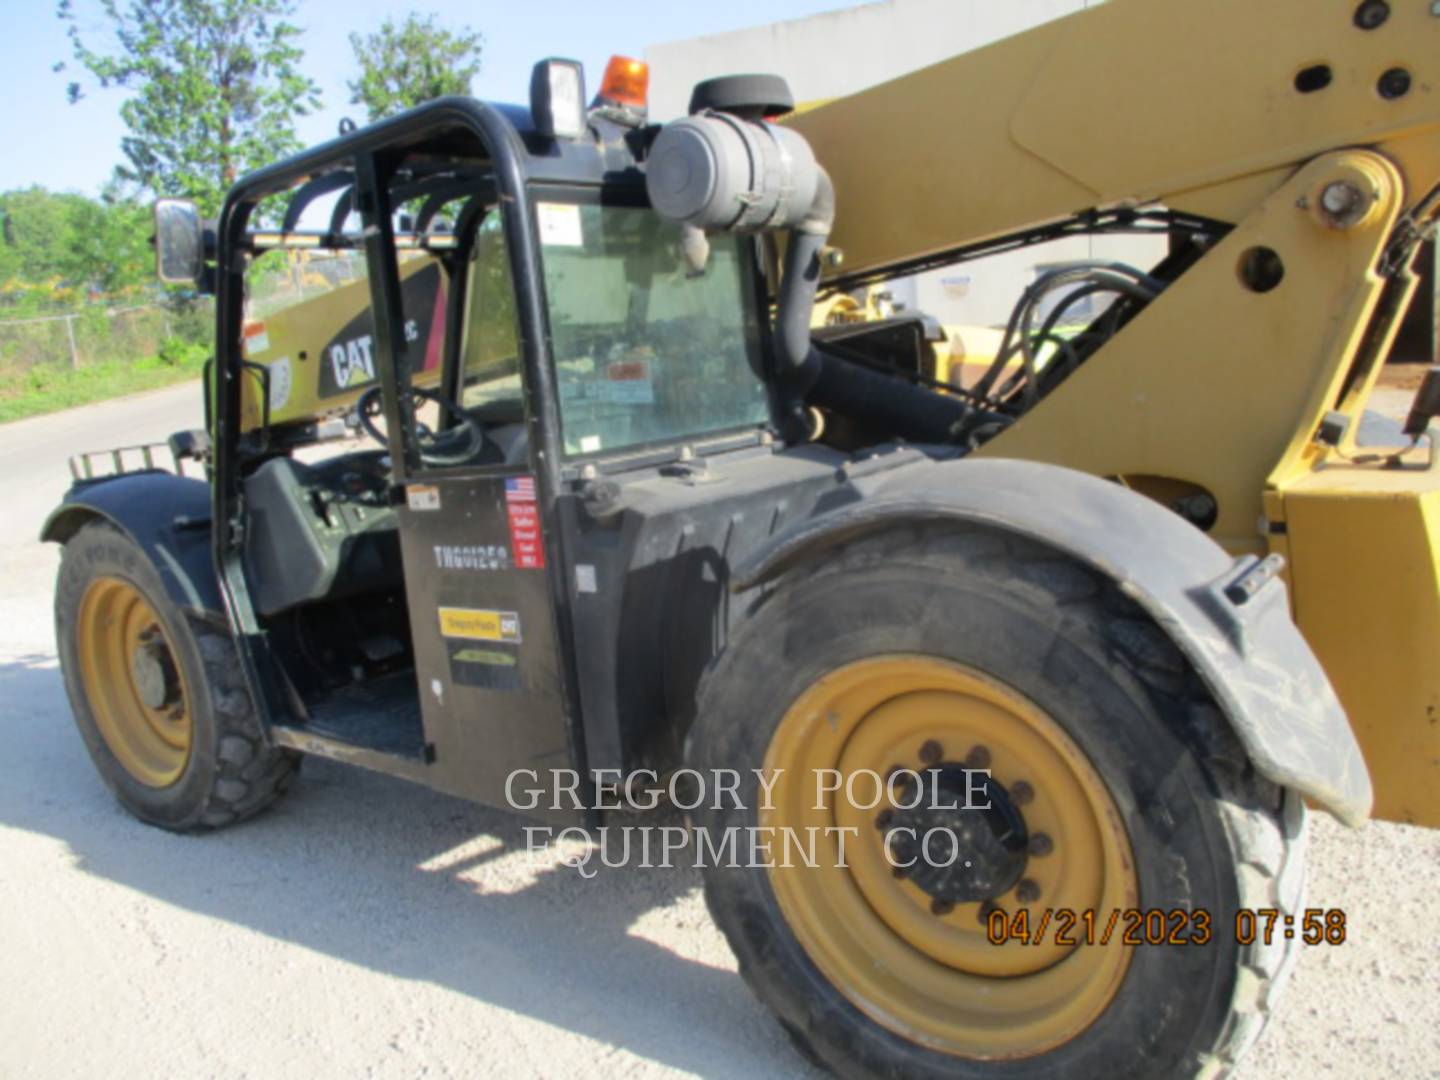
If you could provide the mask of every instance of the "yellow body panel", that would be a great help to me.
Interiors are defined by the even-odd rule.
[[[866,271],[1062,218],[1089,207],[1151,201],[1233,222],[1245,216],[1299,164],[1340,147],[1383,144],[1404,172],[1414,138],[1428,145],[1410,182],[1413,195],[1435,182],[1433,141],[1440,132],[1440,22],[1425,2],[1394,4],[1386,26],[1369,34],[1354,27],[1354,4],[1308,0],[1111,0],[1104,4],[814,109],[789,122],[810,141],[835,182],[839,209],[831,243],[844,251],[844,264],[829,275]],[[1393,66],[1409,70],[1415,88],[1403,98],[1385,101],[1375,90],[1379,76]],[[1293,87],[1297,72],[1320,62],[1332,67],[1332,84],[1306,95]]]
[[[1440,602],[1440,473],[1423,463],[1398,471],[1342,463],[1331,464],[1305,477],[1284,492],[1281,502],[1287,532],[1277,545],[1288,557],[1297,622],[1325,668],[1348,713],[1375,782],[1376,817],[1440,828]]]
[[[1235,554],[1281,551],[1292,559],[1292,596],[1298,621],[1334,682],[1368,757],[1380,816],[1440,826],[1440,758],[1434,714],[1440,694],[1434,663],[1440,641],[1439,475],[1427,465],[1400,471],[1345,463],[1388,341],[1366,339],[1388,284],[1378,267],[1401,218],[1425,201],[1440,179],[1440,19],[1429,2],[1395,3],[1379,30],[1357,28],[1354,3],[1301,0],[1113,0],[1080,13],[809,111],[791,121],[808,138],[836,184],[839,215],[830,242],[845,254],[828,272],[877,279],[909,262],[1061,221],[1087,209],[1153,204],[1234,224],[1233,230],[1051,394],[980,453],[1050,462],[1122,479],[1162,501],[1208,493],[1217,505],[1211,535]],[[1337,224],[1320,213],[1320,194],[1336,180],[1354,184],[1371,202],[1359,221]],[[1241,279],[1244,256],[1262,246],[1279,254],[1286,274],[1274,291],[1254,292]],[[970,383],[984,349],[942,359],[942,378]],[[1321,420],[1336,409],[1351,421],[1338,450],[1316,442]],[[1387,98],[1379,92],[1381,76],[1394,68],[1409,72],[1409,92]],[[1296,75],[1323,64],[1331,77],[1323,89],[1301,93]],[[1403,275],[1388,282],[1402,313],[1416,285]]]
[[[1172,477],[1198,485],[1215,497],[1219,515],[1211,534],[1233,554],[1264,553],[1262,494],[1277,463],[1290,456],[1314,457],[1310,441],[1323,415],[1333,404],[1383,284],[1372,269],[1399,212],[1398,176],[1382,158],[1358,152],[1325,156],[1299,172],[1083,367],[1011,429],[984,446],[981,454],[1056,462],[1104,476],[1140,474]],[[1333,180],[1363,177],[1379,197],[1368,219],[1341,235],[1299,206]],[[1273,291],[1258,294],[1243,285],[1238,268],[1246,252],[1262,245],[1281,254],[1286,279]]]

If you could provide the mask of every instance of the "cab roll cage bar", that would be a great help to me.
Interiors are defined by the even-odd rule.
[[[464,96],[441,98],[353,132],[246,175],[227,193],[218,224],[219,264],[216,275],[217,336],[213,383],[212,551],[220,589],[249,685],[256,691],[265,726],[292,711],[281,690],[285,680],[260,676],[279,670],[249,596],[241,562],[246,522],[243,512],[241,456],[241,385],[246,366],[239,343],[244,316],[245,273],[250,253],[286,246],[347,246],[364,250],[371,267],[393,267],[400,247],[453,247],[486,205],[498,205],[511,262],[521,366],[528,387],[526,420],[541,503],[548,510],[561,483],[557,399],[550,363],[543,294],[538,272],[538,237],[531,212],[523,145],[513,122],[496,107]],[[409,369],[398,275],[372,272],[369,277],[375,338],[372,353],[381,386],[401,386]],[[404,416],[396,394],[385,394],[384,415],[387,430],[401,432],[404,452],[392,455],[397,488],[422,468],[414,453],[413,417]],[[261,200],[295,188],[278,232],[247,232],[248,222]],[[308,234],[293,231],[305,209],[321,196],[342,191],[327,232]],[[424,199],[413,233],[396,236],[393,211],[415,199]],[[435,228],[444,205],[468,194],[470,198],[449,235]],[[352,210],[360,214],[362,232],[354,237],[339,232]],[[548,568],[556,595],[564,592],[559,559]],[[476,158],[489,161],[485,169],[474,168]]]

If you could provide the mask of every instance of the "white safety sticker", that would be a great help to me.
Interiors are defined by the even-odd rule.
[[[541,202],[537,207],[541,244],[560,247],[584,247],[581,212],[579,205]]]
[[[598,592],[596,566],[589,564],[577,564],[575,570],[577,592],[593,594]]]
[[[288,404],[292,388],[292,372],[290,359],[287,355],[268,364],[270,408],[271,412],[278,412]]]

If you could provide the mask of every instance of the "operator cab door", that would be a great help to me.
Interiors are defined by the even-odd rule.
[[[501,211],[491,208],[475,228],[467,254],[464,236],[452,273],[447,307],[445,376],[438,391],[461,408],[485,433],[482,449],[461,462],[439,462],[427,449],[427,433],[446,426],[437,405],[400,395],[399,409],[412,410],[419,429],[397,467],[401,547],[423,724],[437,787],[485,803],[519,809],[548,820],[571,822],[578,817],[573,807],[556,810],[549,797],[532,807],[507,797],[507,779],[518,770],[529,770],[514,781],[517,794],[553,783],[551,771],[575,766],[569,734],[566,673],[558,641],[549,570],[558,554],[546,550],[536,454],[527,420],[527,376],[517,329],[515,297]]]

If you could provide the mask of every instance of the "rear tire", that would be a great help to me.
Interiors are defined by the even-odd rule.
[[[204,830],[229,824],[260,813],[286,791],[299,767],[299,755],[267,745],[245,683],[234,645],[226,631],[182,612],[172,604],[152,563],[130,538],[108,523],[94,522],[81,528],[64,546],[55,601],[57,643],[64,679],[78,730],[102,778],[128,812],[148,823],[177,832]],[[132,625],[155,657],[148,673],[129,661],[128,643],[116,641]]]
[[[1305,816],[1302,801],[1257,774],[1203,684],[1163,632],[1110,581],[1044,547],[988,530],[921,528],[857,540],[783,576],[743,617],[701,686],[699,716],[686,745],[691,768],[741,770],[743,809],[701,807],[692,822],[718,839],[729,827],[788,826],[782,783],[773,809],[765,813],[753,770],[773,769],[781,751],[843,740],[850,757],[906,720],[903,705],[952,689],[949,678],[968,678],[1055,722],[1101,782],[1095,805],[1114,806],[1129,856],[1108,864],[1111,884],[1138,883],[1126,906],[1209,914],[1208,944],[1138,945],[1094,987],[1081,984],[1093,1010],[1071,1013],[1081,992],[1014,1021],[984,1013],[1007,992],[1049,976],[1049,970],[992,977],[963,968],[965,954],[984,967],[1003,954],[945,953],[951,940],[901,936],[911,912],[894,913],[859,874],[863,857],[847,855],[848,871],[706,866],[706,902],[738,958],[741,974],[807,1055],[839,1075],[858,1077],[1224,1076],[1257,1036],[1296,955],[1295,943],[1239,945],[1234,930],[1236,910],[1269,907],[1296,915],[1303,891]],[[936,683],[871,695],[868,717],[887,709],[878,728],[850,718],[844,703],[825,705],[824,691],[868,668]],[[992,986],[994,993],[908,997],[911,984],[949,988]],[[942,897],[936,918],[976,920],[977,903],[946,909]],[[992,901],[1011,913],[1025,905],[1012,887]],[[825,899],[854,890],[869,903],[849,906]],[[807,875],[836,873],[814,889],[795,885]],[[878,942],[877,926],[889,919],[895,941]],[[854,845],[877,844],[874,828],[858,832]],[[824,813],[841,822],[848,811],[832,800]],[[1054,965],[1082,963],[1084,945]],[[1003,772],[997,752],[994,780],[1014,784]]]

